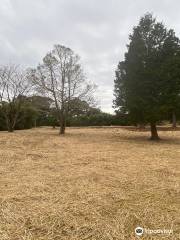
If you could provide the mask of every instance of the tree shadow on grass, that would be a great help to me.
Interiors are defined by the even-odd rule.
[[[91,132],[84,129],[84,131],[73,131],[69,132],[69,128],[64,135],[59,135],[59,129],[57,128],[53,130],[51,129],[47,130],[42,133],[45,137],[49,136],[53,136],[57,138],[77,139],[83,142],[100,142],[98,141],[104,142],[104,141],[113,143],[128,142],[134,144],[143,144],[147,147],[149,145],[162,145],[166,144],[175,145],[180,145],[180,138],[172,135],[173,136],[165,136],[161,133],[169,131],[173,133],[175,131],[169,130],[173,128],[169,128],[165,127],[165,129],[161,127],[158,129],[160,140],[156,141],[150,140],[150,129],[146,128],[145,130],[136,130],[138,129],[133,127],[131,128],[123,128],[124,132],[123,134],[120,132],[116,132],[111,134],[99,131],[95,131]],[[179,127],[177,131],[179,131],[180,129]],[[127,133],[129,132],[130,134]]]
[[[151,140],[150,137],[150,133],[148,137],[148,135],[140,135],[140,133],[137,135],[122,135],[120,134],[113,137],[116,139],[116,142],[127,142],[135,144],[144,144],[145,146],[152,145],[166,145],[164,144],[173,145],[180,145],[180,138],[172,136],[166,137],[168,136],[161,136],[161,134],[159,134],[160,139],[158,140]]]

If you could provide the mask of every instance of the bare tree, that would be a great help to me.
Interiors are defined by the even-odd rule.
[[[60,125],[60,134],[65,134],[66,120],[67,116],[70,109],[70,101],[75,98],[84,99],[87,101],[92,101],[92,92],[94,88],[94,85],[88,83],[85,78],[82,68],[80,64],[80,60],[79,56],[74,53],[71,49],[64,46],[59,45],[55,45],[53,50],[46,55],[43,60],[43,63],[38,66],[37,69],[33,70],[32,71],[31,77],[37,89],[43,94],[53,99],[55,107],[58,113],[58,117]]]
[[[0,105],[6,122],[7,128],[9,132],[13,132],[16,124],[18,120],[19,114],[23,103],[24,97],[30,90],[30,84],[26,75],[26,72],[21,70],[19,66],[14,65],[10,65],[8,66],[0,66]]]

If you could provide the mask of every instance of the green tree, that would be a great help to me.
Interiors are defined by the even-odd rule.
[[[128,113],[135,123],[150,123],[151,129],[151,139],[155,140],[159,139],[156,126],[157,122],[163,119],[167,111],[176,108],[178,100],[178,96],[180,91],[180,76],[178,68],[180,65],[180,61],[177,61],[179,54],[179,40],[175,35],[174,30],[167,30],[163,24],[159,22],[150,14],[147,14],[141,18],[138,26],[134,27],[133,32],[129,37],[130,41],[127,52],[125,55],[125,60],[119,63],[116,73],[115,86],[115,96],[114,107],[121,111]],[[176,58],[176,72],[173,71],[173,62]]]
[[[179,88],[180,82],[180,53],[178,50],[176,54],[174,57],[167,58],[166,61],[164,61],[161,71],[162,77],[167,84],[166,84],[167,87],[166,88],[164,91],[164,96],[166,96],[166,110],[170,116],[172,123],[172,127],[175,128],[176,128],[176,118],[179,117],[180,113],[180,96],[179,92],[180,86]],[[170,84],[167,83],[172,83]]]

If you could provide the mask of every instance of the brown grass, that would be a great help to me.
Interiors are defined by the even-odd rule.
[[[170,236],[164,235],[146,235],[139,239],[170,239],[175,240],[180,239],[180,195],[179,188],[180,148],[180,132],[171,131],[159,132],[164,140],[155,143],[147,140],[149,132],[138,132],[117,128],[99,128],[68,129],[65,137],[58,136],[58,131],[47,128],[41,128],[32,130],[20,131],[10,134],[4,132],[0,133],[0,225],[0,240],[117,240],[132,240],[136,239],[134,232],[136,225],[151,229],[173,229],[174,233]]]

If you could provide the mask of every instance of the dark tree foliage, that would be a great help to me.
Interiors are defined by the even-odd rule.
[[[46,126],[51,126],[54,128],[59,125],[58,114],[56,108],[53,107],[52,102],[50,98],[39,96],[30,96],[32,97],[21,96],[22,104],[21,109],[19,112],[18,118],[15,125],[15,130],[28,129],[35,127]],[[127,114],[120,114],[114,115],[107,113],[102,112],[99,108],[89,105],[86,101],[82,101],[77,99],[71,101],[71,105],[69,111],[69,115],[67,119],[67,126],[100,126],[123,125],[128,125],[133,122],[130,122]],[[4,109],[4,105],[2,109],[0,106],[0,131],[8,130],[6,124],[6,120],[3,113]]]
[[[173,30],[167,30],[163,24],[157,21],[151,14],[147,14],[141,18],[138,26],[134,27],[133,32],[129,37],[130,41],[127,52],[125,55],[125,60],[119,63],[116,71],[115,86],[114,94],[115,93],[114,107],[119,111],[128,113],[134,122],[142,124],[149,123],[151,127],[151,139],[155,140],[159,139],[156,127],[157,122],[164,119],[168,112],[175,112],[179,105],[180,81],[180,43]]]
[[[36,116],[34,120],[34,127],[39,126],[49,126],[47,119],[47,118],[50,114],[51,110],[51,105],[53,101],[50,98],[36,95],[34,96],[28,97],[26,98],[26,102],[32,106],[36,111]]]
[[[35,122],[37,117],[37,111],[32,105],[25,103],[24,103],[21,110],[19,114],[19,117],[17,123],[16,122],[15,128],[16,130],[29,129],[34,127],[35,126]]]
[[[34,127],[34,123],[36,118],[37,118],[37,114],[38,114],[36,109],[31,105],[24,102],[21,106],[21,108],[19,111],[18,117],[16,121],[16,123],[14,127],[15,130],[28,129]],[[6,123],[6,119],[4,116],[3,110],[4,111],[5,111],[5,107],[6,105],[6,108],[9,108],[9,103],[5,103],[7,104],[0,108],[0,131],[7,130],[9,130]]]
[[[113,115],[108,113],[100,112],[101,113],[96,113],[88,115],[86,114],[78,116],[74,116],[71,120],[71,125],[69,126],[125,126],[130,124],[130,123],[127,116],[126,115],[122,115],[121,117],[116,116],[118,115]]]

